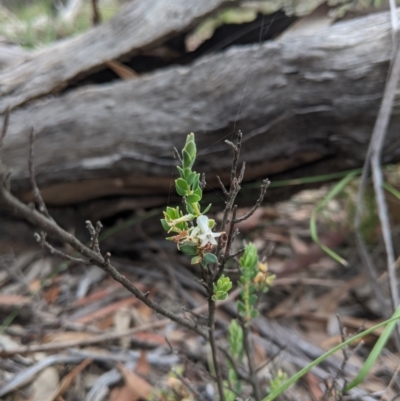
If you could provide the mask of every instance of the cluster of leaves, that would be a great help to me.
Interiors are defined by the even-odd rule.
[[[268,272],[267,264],[259,261],[257,250],[254,244],[250,243],[245,248],[244,255],[239,259],[239,264],[241,275],[239,280],[241,288],[240,299],[238,302],[238,311],[240,316],[247,322],[258,316],[258,311],[255,306],[258,299],[257,293],[268,291],[275,277]]]
[[[221,234],[211,232],[216,222],[204,215],[209,211],[211,204],[202,211],[201,210],[200,202],[203,194],[200,178],[200,174],[192,170],[194,164],[196,159],[197,151],[194,134],[192,133],[187,136],[185,145],[179,157],[182,165],[177,167],[180,177],[175,180],[175,187],[178,194],[183,197],[186,210],[186,215],[178,206],[174,208],[172,207],[167,207],[164,213],[164,217],[161,221],[163,228],[169,233],[174,233],[178,234],[167,238],[176,242],[179,250],[192,258],[190,263],[194,264],[200,263],[203,268],[210,264],[217,264],[217,258],[214,254],[210,252],[216,243],[214,237],[218,236]],[[196,218],[197,226],[193,225]],[[222,288],[225,288],[221,282]]]

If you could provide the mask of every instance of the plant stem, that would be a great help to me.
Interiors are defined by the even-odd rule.
[[[259,387],[257,378],[256,371],[254,364],[253,357],[250,347],[250,343],[249,328],[247,324],[244,321],[242,325],[243,331],[243,344],[245,352],[247,357],[248,363],[249,373],[251,384],[253,388],[254,396],[256,401],[260,401],[262,398],[260,387]]]
[[[218,362],[217,353],[218,350],[215,338],[215,310],[216,308],[215,301],[212,300],[213,292],[212,280],[210,278],[209,283],[209,296],[208,303],[209,315],[208,322],[209,336],[209,340],[211,348],[215,374],[217,382],[220,401],[225,401],[225,395],[223,386],[223,382]]]

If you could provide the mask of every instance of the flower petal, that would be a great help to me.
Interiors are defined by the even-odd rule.
[[[202,215],[197,218],[197,224],[204,235],[210,231],[210,229],[208,225],[209,218],[205,215]]]

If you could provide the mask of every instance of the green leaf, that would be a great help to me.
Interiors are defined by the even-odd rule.
[[[188,152],[191,158],[191,159],[195,159],[196,155],[196,146],[194,142],[192,141],[186,144],[184,149]]]
[[[194,179],[192,184],[190,185],[192,185],[192,189],[195,190],[198,188],[199,188],[200,173],[196,173],[196,175]]]
[[[196,173],[195,172],[191,172],[184,178],[186,178],[186,182],[190,185],[192,185],[196,177]],[[187,169],[187,170],[191,171],[188,169]]]
[[[259,311],[255,309],[252,309],[250,314],[251,318],[255,318],[259,316]]]
[[[240,312],[244,312],[246,311],[246,307],[244,303],[241,301],[237,301],[237,305],[239,313]]]
[[[195,138],[194,133],[189,133],[191,134],[188,134],[186,139],[185,146],[190,142],[194,142],[195,140]]]
[[[188,191],[190,189],[189,186],[185,180],[181,178],[178,178],[175,182],[177,186],[178,187],[184,191]]]
[[[255,276],[257,273],[257,269],[258,257],[257,250],[254,244],[253,243],[249,243],[245,248],[245,250],[243,256],[239,259],[239,264],[243,272],[243,274],[248,280],[252,280]]]
[[[184,169],[180,168],[182,167],[177,166],[177,168],[180,174],[181,178],[185,179],[186,178],[185,176]]]
[[[190,256],[194,256],[197,255],[198,251],[196,244],[195,244],[191,242],[186,242],[181,245],[180,246],[180,250],[185,254]],[[196,263],[198,263],[197,261]]]
[[[165,231],[169,231],[170,230],[170,226],[167,223],[165,219],[161,219],[161,223],[163,228],[164,228]]]
[[[191,264],[197,264],[201,262],[202,260],[201,256],[196,256],[191,259]]]
[[[207,264],[214,264],[218,262],[217,256],[211,253],[206,253],[203,258],[203,261]]]
[[[179,216],[179,208],[175,208],[177,209],[171,207],[167,207],[166,212],[169,218],[170,217],[172,219],[177,219]]]
[[[201,196],[200,198],[197,194],[192,194],[188,196],[187,195],[186,200],[187,202],[192,204],[195,203],[199,202],[201,200]]]
[[[184,149],[183,149],[182,153],[183,159],[182,167],[183,166],[185,168],[190,168],[193,166],[195,159],[193,159],[191,158],[189,153]]]
[[[228,331],[228,339],[230,350],[231,355],[236,358],[239,358],[239,361],[243,353],[243,330],[239,323],[235,320],[232,320],[229,326]]]
[[[212,205],[211,203],[203,210],[202,214],[206,214],[210,209]]]
[[[225,300],[228,296],[228,293],[227,293],[223,291],[218,291],[218,292],[214,294],[212,298],[215,301],[219,301],[217,300],[221,301]]]
[[[186,207],[188,212],[195,215],[196,213],[194,209],[191,205],[191,204],[186,201]]]
[[[202,191],[200,187],[197,187],[193,192],[194,194],[200,197],[201,200],[202,197]]]

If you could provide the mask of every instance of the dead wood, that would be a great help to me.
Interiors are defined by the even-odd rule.
[[[23,195],[29,187],[27,168],[28,142],[28,127],[33,126],[36,133],[36,163],[37,179],[45,201],[51,204],[65,204],[112,195],[142,195],[167,194],[176,162],[173,157],[172,146],[181,147],[188,132],[196,132],[199,151],[199,170],[208,173],[208,184],[218,186],[215,174],[227,181],[231,154],[222,141],[239,128],[244,132],[243,157],[248,163],[246,180],[256,179],[308,165],[308,172],[319,173],[323,164],[333,171],[362,165],[381,97],[391,53],[390,17],[387,12],[340,23],[311,36],[298,36],[251,46],[234,47],[223,52],[201,58],[188,66],[172,66],[133,80],[81,87],[55,97],[41,98],[15,110],[12,115],[4,151],[6,164],[13,169],[13,189]],[[97,68],[105,58],[110,59],[159,43],[175,31],[187,29],[195,19],[192,8],[184,23],[175,21],[167,26],[157,22],[160,17],[153,8],[149,12],[160,26],[158,36],[145,34],[136,26],[137,38],[118,53],[114,53],[108,39],[102,36],[102,25],[82,37],[54,46],[54,59],[50,51],[31,61],[28,75],[6,70],[0,77],[0,84],[4,94],[0,104],[3,108],[10,104],[15,106],[55,90],[83,71]],[[383,158],[384,163],[399,160],[399,110],[397,106],[392,117]],[[69,63],[62,51],[74,48],[74,40],[90,52],[91,45],[100,49],[88,57]],[[204,15],[223,1],[196,7],[197,16]],[[119,43],[116,37],[128,35],[111,21],[107,29],[115,29],[113,43]],[[144,17],[138,0],[129,19]],[[10,81],[4,82],[8,74]]]

